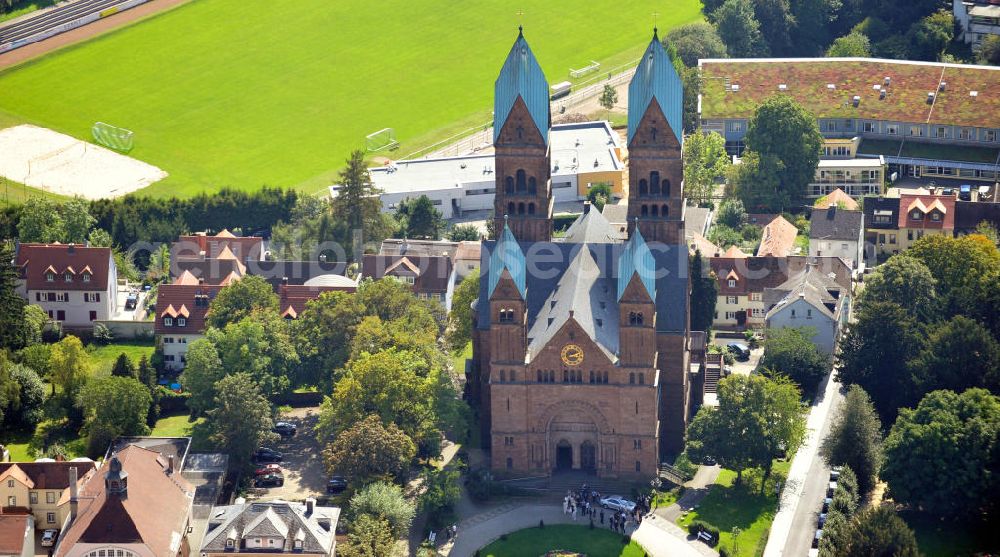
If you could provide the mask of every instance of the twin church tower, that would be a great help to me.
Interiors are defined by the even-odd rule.
[[[551,121],[548,83],[523,34],[519,33],[495,83],[494,112],[494,131],[496,190],[494,210],[496,230],[503,230],[505,215],[515,238],[526,241],[549,241],[552,236],[553,199],[550,179],[551,159],[549,136]],[[654,30],[654,36],[640,61],[628,91],[628,116],[629,190],[628,217],[630,234],[637,223],[647,241],[682,243],[683,198],[681,153],[683,92],[681,81],[669,57]]]
[[[519,34],[503,65],[495,85],[495,240],[482,243],[480,291],[473,310],[473,357],[468,374],[468,395],[477,403],[484,446],[490,448],[491,468],[501,476],[540,476],[574,469],[602,477],[647,479],[656,473],[658,464],[683,449],[684,432],[696,399],[689,378],[705,356],[692,346],[689,319],[688,253],[685,245],[682,155],[683,85],[655,31],[630,84],[627,139],[629,180],[627,238],[597,210],[585,210],[560,239],[553,237],[550,131],[551,121],[548,83],[523,34]]]

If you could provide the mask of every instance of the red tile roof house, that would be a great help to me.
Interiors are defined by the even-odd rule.
[[[35,533],[33,516],[29,515],[0,515],[0,557],[33,557],[35,553]]]
[[[5,505],[0,511],[0,515],[11,514],[16,511],[34,515],[35,525],[40,529],[59,528],[69,513],[69,501],[70,485],[73,481],[71,469],[76,469],[79,478],[95,468],[94,462],[88,459],[80,459],[69,462],[36,462],[0,463],[0,501]]]
[[[173,469],[170,462],[158,453],[135,445],[130,445],[112,456],[102,467],[89,475],[78,494],[71,494],[71,511],[68,525],[63,528],[54,551],[55,557],[188,557],[190,551],[188,538],[195,488],[183,478],[179,469]]]
[[[21,280],[17,291],[31,304],[39,306],[53,319],[62,323],[64,329],[91,330],[94,321],[111,319],[117,310],[118,279],[116,266],[110,248],[81,246],[72,244],[49,244],[21,243],[16,248],[15,263],[19,270]]]
[[[765,289],[775,288],[786,282],[790,277],[803,270],[813,261],[824,275],[833,275],[833,280],[846,289],[850,289],[852,272],[849,264],[839,257],[814,257],[800,256],[778,257],[723,257],[709,257],[709,266],[717,277],[719,288],[713,327],[723,329],[759,328],[764,326],[767,309],[764,298]]]
[[[393,277],[410,285],[417,296],[422,299],[434,299],[440,301],[446,310],[450,310],[451,301],[456,279],[455,269],[451,258],[447,256],[393,255],[379,255],[367,254],[363,256],[361,274],[362,278],[380,279],[384,277]]]
[[[206,284],[201,282],[188,271],[184,271],[173,283],[161,285],[158,290],[154,328],[158,344],[162,349],[165,369],[172,370],[182,370],[189,343],[202,337],[205,327],[205,318],[211,301],[225,285],[221,284]]]

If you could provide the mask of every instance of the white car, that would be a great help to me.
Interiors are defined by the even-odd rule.
[[[41,545],[45,547],[50,547],[54,545],[56,540],[58,536],[58,530],[52,529],[45,529],[42,535],[41,541]]]
[[[599,501],[602,507],[617,511],[623,511],[631,514],[634,511],[636,504],[628,500],[621,496],[615,495],[603,498]]]

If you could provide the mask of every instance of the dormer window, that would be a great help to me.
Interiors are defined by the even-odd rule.
[[[82,278],[84,283],[89,283],[91,280],[91,274],[89,273],[83,273]]]
[[[69,283],[73,281],[73,276],[71,273],[67,272],[65,273],[64,274],[64,278],[65,282]]]
[[[732,279],[729,279],[727,285],[728,283],[728,287],[733,288],[736,286],[736,280]]]
[[[163,325],[166,327],[172,327],[173,325],[173,318],[171,317],[164,317],[163,320]]]
[[[54,273],[50,272],[47,272],[46,275],[46,281],[49,282],[54,282],[54,277],[55,277]]]
[[[177,320],[177,326],[180,327],[185,327],[186,325],[186,318],[180,316]]]
[[[303,548],[303,544],[302,540],[295,540],[294,543],[294,549],[298,550],[302,550]]]
[[[930,213],[931,219],[932,221],[936,221],[937,222],[941,221],[942,217],[941,213],[937,211],[934,211]]]
[[[235,540],[230,538],[226,540],[226,548],[229,549],[233,549],[235,546]]]
[[[918,210],[915,210],[910,213],[910,216],[911,220],[922,220],[924,216],[922,212]]]

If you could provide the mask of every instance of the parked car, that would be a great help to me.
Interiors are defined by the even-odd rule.
[[[254,476],[262,476],[270,474],[282,474],[283,472],[282,468],[277,464],[267,464],[258,468],[254,472]]]
[[[837,487],[837,482],[835,481],[831,481],[828,483],[827,496],[828,497],[833,497],[833,495]]]
[[[749,359],[750,355],[750,349],[748,345],[742,342],[731,342],[727,344],[727,350],[732,353],[737,360],[745,361]]]
[[[827,513],[820,513],[818,517],[818,528],[822,529],[825,525],[825,524],[827,517]]]
[[[830,477],[830,481],[838,481],[841,471],[842,467],[838,466],[831,468]]]
[[[823,502],[822,509],[822,513],[827,513],[832,502],[832,498],[828,497],[826,497]]]
[[[278,474],[268,474],[255,479],[255,487],[261,488],[272,487],[283,487],[284,477]]]
[[[134,292],[130,292],[127,296],[125,306],[125,310],[132,310],[136,309],[138,298],[137,294]]]
[[[269,448],[263,447],[255,452],[253,457],[255,461],[260,463],[279,462],[283,461],[283,456],[281,453]]]
[[[822,529],[817,529],[815,533],[814,537],[812,541],[812,548],[818,548],[820,540],[822,536]]]
[[[972,194],[971,185],[967,184],[964,184],[959,187],[959,192],[958,199],[965,201],[972,201]]]
[[[278,434],[283,437],[291,437],[296,435],[297,431],[296,425],[288,422],[276,422],[273,428],[273,432]]]
[[[56,540],[57,540],[59,531],[55,529],[45,529],[42,535],[41,541],[41,545],[45,547],[50,547],[54,545]]]
[[[615,495],[603,498],[600,501],[601,506],[605,508],[617,511],[623,511],[627,513],[632,513],[636,505],[635,503],[630,501],[619,495]]]
[[[328,481],[326,491],[329,494],[334,494],[343,492],[348,486],[347,480],[342,476],[332,476]]]

